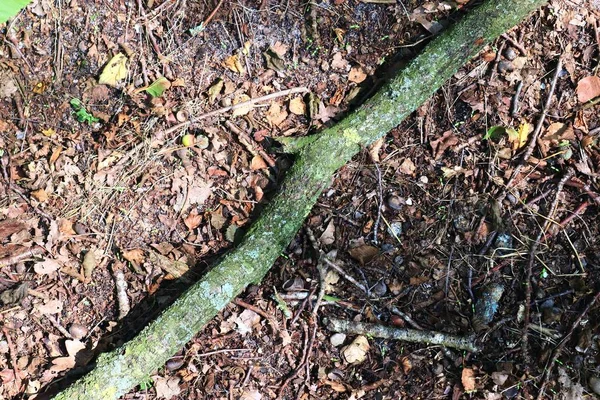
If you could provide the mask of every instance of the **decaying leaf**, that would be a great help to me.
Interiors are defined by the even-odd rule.
[[[352,67],[350,71],[348,76],[348,80],[352,82],[359,83],[363,82],[366,78],[367,76],[363,69],[359,66],[354,66],[356,67]]]
[[[527,142],[529,133],[531,132],[532,128],[530,124],[524,121],[517,130],[511,128],[507,128],[506,131],[508,135],[508,139],[512,146],[513,150],[516,150],[524,146]]]
[[[433,150],[434,158],[439,159],[447,149],[458,144],[459,140],[455,135],[453,130],[449,130],[443,133],[443,135],[439,139],[431,141],[430,143]]]
[[[376,247],[368,245],[360,245],[349,250],[350,256],[356,260],[362,265],[368,263],[374,259],[379,253],[379,249]]]
[[[208,90],[208,99],[210,103],[214,103],[217,97],[221,92],[224,86],[224,80],[219,78]]]
[[[39,304],[34,307],[40,312],[40,313],[49,315],[61,313],[63,308],[63,303],[59,300],[54,299],[56,300],[50,300],[44,304]]]
[[[257,154],[258,155],[253,156],[250,166],[251,170],[255,171],[257,170],[266,169],[268,166],[264,160],[261,156]]]
[[[97,261],[95,253],[93,249],[89,249],[91,250],[88,250],[84,257],[82,263],[84,276],[86,279],[91,279],[92,274],[97,265]]]
[[[580,80],[577,85],[576,92],[580,103],[585,103],[591,100],[600,95],[600,77],[594,76],[589,76]]]
[[[246,309],[241,313],[235,321],[237,325],[237,330],[240,334],[244,335],[244,334],[252,332],[254,327],[260,324],[261,319],[259,315],[253,311]]]
[[[180,386],[180,377],[173,377],[169,378],[158,376],[153,377],[154,382],[154,386],[156,391],[157,398],[163,398],[169,400],[179,395],[181,391]]]
[[[224,66],[234,72],[238,73],[242,75],[245,73],[245,70],[238,54],[234,54],[225,59],[224,64]]]
[[[243,116],[249,113],[252,109],[252,105],[245,105],[247,106],[242,106],[233,110],[232,114],[234,117]],[[248,95],[244,94],[242,94],[238,96],[233,100],[233,104],[235,105],[249,101],[251,99]]]
[[[267,120],[273,125],[278,126],[287,118],[287,112],[277,102],[273,102],[266,113]]]
[[[415,165],[410,158],[405,158],[398,168],[400,172],[406,175],[413,175],[416,169]]]
[[[319,240],[322,245],[330,245],[334,243],[335,239],[335,226],[334,221],[335,220],[331,219],[328,224],[326,228],[323,232],[319,239]]]
[[[99,84],[105,84],[111,86],[116,86],[118,82],[126,78],[128,74],[127,61],[127,57],[121,53],[117,53],[106,65],[100,75],[99,80]]]
[[[29,287],[27,283],[23,283],[15,287],[5,290],[0,293],[0,301],[2,305],[6,305],[18,303],[27,296]]]
[[[60,264],[56,261],[51,259],[47,259],[47,260],[40,262],[36,263],[34,266],[34,271],[38,274],[43,275],[47,275],[52,273],[60,269]]]
[[[32,196],[38,201],[42,203],[47,201],[49,198],[48,194],[47,193],[44,189],[39,189],[32,192],[31,193]]]
[[[473,369],[469,368],[464,368],[462,372],[461,380],[465,391],[467,393],[475,391],[475,373]]]
[[[292,99],[291,99],[289,103],[289,108],[290,112],[296,115],[305,115],[307,110],[306,109],[306,105],[302,97],[296,97]]]
[[[346,362],[353,364],[357,364],[363,362],[366,358],[367,352],[369,351],[370,347],[368,340],[365,336],[360,335],[355,338],[351,344],[342,349],[342,355]]]
[[[148,252],[148,261],[153,264],[159,267],[171,275],[170,279],[171,278],[177,279],[184,275],[189,269],[188,265],[183,262],[175,260],[172,260],[156,251],[150,250]]]

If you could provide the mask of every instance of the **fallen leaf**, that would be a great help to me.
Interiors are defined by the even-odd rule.
[[[90,249],[85,255],[82,264],[83,268],[84,276],[86,279],[90,279],[92,275],[93,271],[96,267],[97,265],[97,261],[95,253],[93,249]]]
[[[188,229],[192,230],[198,227],[200,224],[202,220],[202,215],[198,214],[196,210],[197,209],[193,209],[184,220],[184,224],[188,227]]]
[[[596,76],[589,76],[580,80],[577,85],[576,90],[577,95],[580,103],[585,103],[591,100],[600,95],[600,78]]]
[[[238,73],[242,75],[246,72],[240,60],[240,57],[236,54],[235,54],[225,59],[224,64],[225,68],[226,67],[232,71]]]
[[[335,241],[335,226],[334,221],[332,218],[323,232],[319,239],[319,240],[322,245],[330,245],[334,243]]]
[[[471,392],[475,391],[475,374],[472,368],[464,368],[462,372],[462,376],[461,379],[465,392]]]
[[[363,69],[359,66],[354,66],[356,67],[352,67],[350,71],[348,76],[348,80],[352,82],[359,83],[363,82],[366,78],[367,76]]]
[[[240,395],[239,400],[261,400],[262,396],[258,390],[254,389],[247,389]]]
[[[449,148],[458,144],[459,140],[454,134],[453,130],[449,130],[444,132],[442,136],[438,139],[430,142],[433,152],[435,160],[442,156],[445,151]]]
[[[252,332],[254,326],[259,325],[261,319],[259,315],[253,311],[246,309],[241,313],[235,321],[237,326],[237,330],[240,334],[244,335],[248,333]]]
[[[149,86],[145,89],[147,93],[148,93],[153,97],[160,97],[165,91],[171,87],[171,83],[168,79],[164,77],[161,77],[156,80]]]
[[[67,357],[59,357],[52,360],[52,365],[49,370],[56,372],[60,372],[65,371],[71,369],[75,366],[75,358],[71,356]]]
[[[47,260],[41,262],[35,263],[34,267],[34,271],[38,274],[43,275],[48,275],[56,271],[61,267],[59,263],[56,261],[51,259],[47,259]]]
[[[31,194],[37,201],[42,202],[42,203],[47,201],[50,198],[44,189],[40,189],[32,192],[31,193]]]
[[[290,47],[286,45],[279,41],[276,42],[276,43],[270,46],[270,49],[282,59]]]
[[[143,263],[145,259],[144,251],[143,250],[139,248],[134,248],[136,249],[127,250],[122,252],[122,255],[124,259],[135,265],[139,265]]]
[[[400,172],[406,175],[413,175],[416,169],[416,167],[412,160],[408,158],[405,158],[398,168]]]
[[[63,306],[62,302],[58,300],[49,300],[47,303],[43,304],[39,304],[35,306],[35,307],[40,313],[48,315],[57,314],[61,312],[62,312]]]
[[[362,265],[368,263],[374,259],[379,253],[379,249],[376,247],[368,245],[360,245],[349,250],[350,256],[356,260]]]
[[[75,357],[79,351],[80,351],[86,348],[86,345],[79,340],[66,340],[65,343],[65,347],[67,351],[67,352],[70,356]]]
[[[47,129],[42,129],[42,134],[47,137],[52,137],[56,132],[53,128],[49,128]]]
[[[243,116],[249,113],[252,109],[252,105],[245,105],[247,106],[242,106],[233,110],[232,114],[234,117]],[[249,101],[250,97],[246,94],[242,94],[234,98],[233,103],[235,105],[245,102]]]
[[[302,97],[296,97],[292,99],[291,99],[289,103],[289,108],[290,112],[296,115],[305,115],[306,113],[306,105]]]
[[[224,82],[223,80],[219,78],[208,90],[208,99],[210,103],[214,103],[217,97],[221,92],[224,86]]]
[[[348,64],[347,60],[344,58],[340,52],[334,54],[331,63],[331,68],[335,69],[344,70],[347,68]]]
[[[254,171],[264,169],[266,169],[268,166],[264,160],[260,155],[254,155],[251,161],[250,169]]]
[[[506,131],[508,135],[508,140],[512,145],[512,149],[516,150],[524,146],[527,142],[528,136],[532,129],[532,126],[526,122],[523,122],[519,127],[517,131],[511,128],[507,128]]]
[[[286,119],[288,114],[277,102],[273,102],[269,108],[266,113],[267,120],[273,125],[278,126]]]
[[[342,383],[326,379],[322,381],[322,382],[328,385],[333,390],[339,393],[341,393],[346,392],[346,388]]]
[[[366,359],[366,355],[370,348],[368,340],[365,336],[360,335],[355,338],[351,344],[342,349],[342,355],[346,362],[350,364],[357,364],[362,362]]]
[[[127,58],[123,53],[118,53],[107,63],[99,77],[99,84],[105,84],[111,86],[116,86],[118,82],[126,78],[128,74],[127,62]]]
[[[169,400],[179,395],[181,391],[180,386],[180,378],[176,377],[167,378],[158,376],[154,376],[153,379],[157,398],[163,398]]]

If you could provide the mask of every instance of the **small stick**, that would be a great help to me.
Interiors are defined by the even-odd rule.
[[[239,299],[234,299],[233,303],[240,307],[245,308],[256,313],[260,315],[268,321],[272,328],[275,333],[277,333],[280,331],[279,324],[272,315],[267,314],[266,312],[254,306]]]
[[[260,155],[264,160],[271,168],[275,168],[276,164],[274,159],[265,151],[262,148],[259,144],[254,141],[251,136],[230,121],[225,121],[225,125],[237,135],[243,143],[248,149],[251,153]]]
[[[218,354],[233,352],[240,352],[251,351],[251,349],[240,348],[238,349],[224,349],[216,350],[200,354],[195,355],[195,357],[205,357],[213,355]]]
[[[176,125],[164,131],[163,134],[167,135],[198,121],[215,116],[244,107],[255,104],[259,102],[265,101],[297,93],[304,93],[309,92],[309,89],[305,87],[299,87],[272,93],[271,94],[255,98],[248,101],[225,107],[206,113],[200,115],[189,120]]]
[[[61,334],[67,338],[72,339],[73,339],[72,335],[52,316],[50,315],[45,315],[45,316],[50,322]]]
[[[337,332],[366,335],[370,335],[374,337],[399,340],[415,343],[424,343],[459,349],[471,352],[479,352],[479,349],[472,338],[459,336],[433,331],[425,331],[401,328],[388,327],[383,325],[344,320],[333,318],[329,318],[327,324],[328,329]]]
[[[519,81],[516,88],[515,94],[512,99],[510,113],[513,118],[518,116],[519,106],[519,100],[520,96],[523,86],[523,81]]]
[[[191,29],[190,28],[190,33],[193,37],[205,30],[207,26],[216,14],[217,12],[220,8],[224,0],[220,0],[216,7],[214,9],[203,22],[199,25]]]
[[[522,45],[512,38],[507,34],[502,34],[501,37],[507,41],[515,48],[522,54],[520,55],[526,56],[527,54],[526,50],[525,49]]]
[[[600,292],[599,290],[591,301],[577,318],[566,335],[563,338],[555,350],[550,361],[544,370],[544,373],[542,378],[542,382],[538,393],[537,400],[541,400],[544,396],[544,391],[548,381],[549,376],[553,369],[554,365],[557,361],[565,345],[568,341],[581,321],[587,314],[591,308],[600,298]]]
[[[558,205],[560,194],[562,191],[566,182],[571,178],[574,173],[573,169],[569,168],[567,172],[557,185],[556,195],[552,203],[542,228],[538,234],[530,249],[526,272],[525,285],[526,292],[525,297],[524,325],[522,335],[522,343],[521,347],[526,369],[528,368],[530,363],[528,351],[528,335],[531,307],[532,289],[531,280],[533,273],[533,267],[535,260],[537,249],[548,229],[553,222],[552,219]]]
[[[503,51],[506,44],[506,42],[502,42],[499,48],[493,63],[490,73],[489,82],[493,81],[497,72],[497,68],[500,60],[501,59],[501,55]]]
[[[497,201],[501,203],[507,195],[509,189],[519,174],[525,163],[529,159],[533,152],[540,134],[552,100],[559,74],[562,69],[562,56],[559,57],[555,72],[553,77],[547,99],[543,107],[542,112],[535,129],[530,139],[528,146],[523,154],[520,161],[513,171],[509,180],[505,186],[505,188],[498,197]]]
[[[308,350],[308,327],[304,322],[302,325],[304,332],[304,341],[303,352],[299,366],[289,375],[280,387],[277,395],[277,399],[283,399],[283,393],[291,381],[297,376],[300,371],[304,366],[304,362],[307,356]]]
[[[39,246],[35,246],[32,248],[25,248],[18,253],[13,255],[2,258],[0,258],[0,268],[7,266],[32,258],[45,252],[46,250]]]
[[[368,293],[368,289],[351,276],[346,273],[342,268],[335,263],[334,263],[326,257],[324,257],[323,260],[325,263],[334,269],[339,273],[341,274],[343,278],[350,282],[365,293]]]

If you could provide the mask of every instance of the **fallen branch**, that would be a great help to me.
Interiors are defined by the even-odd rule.
[[[433,345],[440,345],[446,347],[469,351],[470,352],[479,352],[480,350],[474,342],[474,339],[467,337],[463,337],[435,331],[427,331],[390,327],[377,324],[359,322],[330,318],[327,322],[327,326],[329,330],[336,332],[365,335],[386,339],[391,339],[405,341],[413,343],[423,343]]]
[[[300,149],[293,166],[287,174],[280,192],[264,210],[237,248],[229,253],[134,339],[112,352],[99,356],[95,369],[55,398],[63,400],[108,400],[120,397],[163,365],[171,356],[177,352],[208,322],[249,284],[259,283],[296,234],[321,193],[330,185],[333,174],[363,148],[369,145],[397,126],[454,74],[465,63],[491,41],[545,2],[541,0],[487,0],[458,23],[430,43],[427,48],[362,106],[335,125],[322,131],[313,142]]]

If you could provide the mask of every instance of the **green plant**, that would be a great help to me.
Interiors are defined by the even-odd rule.
[[[3,23],[7,21],[11,18],[18,14],[20,10],[29,4],[31,0],[4,0],[0,2],[0,23]]]
[[[79,122],[85,122],[91,125],[92,124],[99,121],[99,119],[95,117],[87,111],[79,99],[74,98],[70,100],[70,104],[74,111],[76,118]]]

